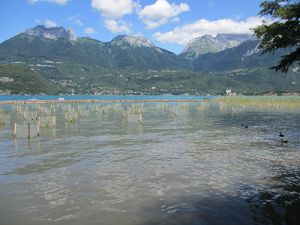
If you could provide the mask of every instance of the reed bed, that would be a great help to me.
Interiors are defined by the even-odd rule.
[[[300,96],[224,96],[226,97],[222,97],[214,99],[213,101],[230,106],[235,106],[243,108],[252,107],[262,108],[289,109],[300,109]]]

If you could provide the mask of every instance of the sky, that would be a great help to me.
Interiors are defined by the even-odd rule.
[[[262,0],[154,0],[0,0],[0,43],[28,29],[36,26],[42,24],[48,27],[61,26],[72,29],[79,38],[85,36],[104,41],[109,41],[118,35],[124,34],[144,36],[156,45],[176,53],[180,53],[186,44],[192,39],[202,36],[206,34],[215,35],[219,33],[251,33],[250,28],[258,25],[262,23],[263,18],[258,17],[259,7]]]

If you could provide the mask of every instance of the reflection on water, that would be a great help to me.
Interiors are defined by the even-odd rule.
[[[0,137],[0,224],[103,224],[107,225],[122,224],[134,225],[181,224],[299,224],[300,185],[300,112],[274,111],[255,109],[230,108],[206,103],[154,104],[129,104],[32,106],[13,106],[0,109],[1,118]],[[17,138],[13,139],[12,126],[17,123]],[[281,144],[279,132],[283,133],[288,143]],[[31,136],[28,140],[28,123],[30,124]]]

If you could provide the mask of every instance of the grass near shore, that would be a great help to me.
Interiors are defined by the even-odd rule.
[[[260,107],[261,108],[299,108],[300,111],[300,96],[224,96],[226,97],[222,97],[215,99],[216,102],[223,103],[227,105],[238,106]]]

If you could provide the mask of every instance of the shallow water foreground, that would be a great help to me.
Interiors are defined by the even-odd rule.
[[[40,106],[12,106],[1,108],[0,147],[0,224],[29,225],[57,224],[118,225],[150,225],[163,224],[168,225],[245,224],[299,224],[300,198],[300,111],[281,111],[257,109],[234,108],[206,103],[152,104],[127,104],[92,104]],[[288,143],[281,144],[279,132],[283,133]],[[14,139],[11,126],[17,123],[17,133]],[[30,140],[28,137],[28,122],[31,128]],[[37,116],[40,124],[38,137]]]

